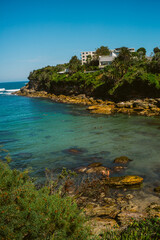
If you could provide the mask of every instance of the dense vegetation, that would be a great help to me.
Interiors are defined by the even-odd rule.
[[[160,219],[156,218],[148,219],[138,222],[133,222],[127,228],[122,231],[117,231],[113,230],[105,233],[102,232],[102,237],[93,236],[88,226],[87,226],[85,217],[81,210],[79,210],[75,202],[72,198],[67,196],[63,190],[64,185],[58,185],[57,183],[64,178],[68,180],[68,175],[72,175],[73,173],[64,169],[57,179],[47,184],[38,190],[29,176],[27,171],[22,172],[15,169],[11,170],[8,164],[1,160],[0,161],[0,239],[5,240],[20,240],[24,239],[29,240],[37,239],[61,240],[105,240],[121,240],[125,239],[132,240],[141,240],[160,239]],[[9,161],[11,160],[9,156],[5,157]]]
[[[143,48],[138,49],[136,53],[131,53],[126,47],[122,47],[119,55],[112,63],[112,64],[106,67],[102,70],[98,69],[97,59],[90,59],[86,64],[82,66],[79,59],[75,56],[71,58],[70,62],[68,64],[53,66],[48,66],[44,68],[36,70],[30,73],[29,78],[29,87],[38,90],[44,90],[51,93],[60,94],[65,94],[69,95],[74,94],[80,94],[84,93],[89,96],[92,96],[105,99],[108,98],[115,100],[125,99],[139,97],[139,98],[148,97],[160,97],[160,52],[159,48],[154,48],[154,56],[149,58],[145,56],[146,50]],[[58,72],[64,70],[65,68],[69,68],[69,72],[63,74],[59,74]],[[104,51],[104,47],[97,49],[99,55],[102,49],[102,53]],[[90,71],[95,69],[95,72]]]
[[[87,239],[89,233],[87,227],[84,227],[84,223],[85,221],[84,217],[81,213],[76,204],[71,198],[67,197],[61,197],[61,195],[57,193],[51,194],[51,188],[49,185],[41,188],[40,190],[37,190],[35,186],[29,177],[27,172],[21,172],[15,169],[11,170],[7,164],[1,161],[0,162],[0,239],[8,240],[35,239],[54,239],[58,240],[71,239],[73,240],[78,239]]]

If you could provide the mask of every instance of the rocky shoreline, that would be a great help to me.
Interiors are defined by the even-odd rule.
[[[52,100],[53,101],[62,103],[77,104],[86,105],[87,109],[90,113],[99,114],[111,115],[112,114],[121,113],[130,115],[151,116],[159,116],[160,114],[160,98],[154,98],[156,99],[151,98],[139,99],[121,102],[116,103],[116,102],[106,100],[104,101],[100,99],[95,99],[92,97],[88,97],[84,94],[68,96],[62,95],[57,95],[45,92],[46,91],[36,91],[32,89],[29,89],[28,86],[24,86],[26,87],[21,88],[19,92],[13,93],[22,96],[32,97],[47,98]]]
[[[80,185],[76,191],[69,187],[69,194],[74,197],[77,202],[78,206],[83,209],[85,214],[89,219],[88,223],[90,223],[93,234],[98,235],[102,234],[103,231],[110,230],[115,230],[120,231],[126,228],[132,221],[137,220],[137,221],[146,219],[147,218],[155,217],[160,218],[160,196],[158,192],[154,196],[151,192],[146,194],[143,190],[143,178],[138,176],[129,176],[113,177],[112,175],[115,171],[115,166],[125,166],[127,167],[130,161],[126,156],[122,156],[115,159],[114,162],[115,165],[112,169],[105,167],[99,162],[95,162],[85,167],[81,167],[76,170],[78,174],[85,174],[85,179]],[[107,174],[109,170],[110,174]],[[154,192],[154,188],[152,191]]]
[[[119,230],[124,229],[131,221],[145,219],[151,217],[156,217],[160,218],[160,188],[158,187],[147,193],[143,192],[143,178],[139,176],[128,176],[124,175],[120,177],[112,176],[112,173],[124,171],[124,172],[131,160],[124,156],[114,159],[114,165],[112,169],[107,168],[100,163],[93,163],[85,167],[82,167],[76,170],[78,174],[87,176],[81,186],[75,191],[74,187],[69,187],[68,194],[74,197],[79,207],[83,209],[87,217],[89,217],[89,223],[91,226],[93,234],[100,235],[107,227],[109,231],[112,229]],[[144,100],[139,99],[121,102],[104,101],[100,99],[95,99],[91,97],[87,97],[83,94],[75,96],[56,95],[42,91],[37,91],[30,89],[26,86],[16,93],[17,95],[38,98],[45,98],[50,99],[55,102],[85,105],[87,110],[91,113],[96,114],[104,114],[109,115],[119,113],[131,115],[150,116],[160,116],[160,98],[153,99],[149,98],[143,99]],[[78,149],[69,149],[69,152],[73,154],[78,154]]]

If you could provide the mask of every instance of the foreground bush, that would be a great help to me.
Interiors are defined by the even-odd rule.
[[[11,170],[7,164],[0,161],[0,239],[8,240],[33,239],[50,239],[63,240],[88,239],[88,229],[83,226],[85,220],[81,212],[71,198],[67,197],[62,198],[57,194],[50,195],[50,187],[44,187],[39,190],[36,189],[34,184],[31,181],[29,177],[27,172],[21,172],[17,170]]]
[[[159,240],[160,238],[160,218],[150,218],[152,219],[147,219],[140,221],[139,222],[135,221],[128,226],[125,230],[121,232],[117,232],[113,231],[107,232],[103,238],[103,240],[152,240]]]

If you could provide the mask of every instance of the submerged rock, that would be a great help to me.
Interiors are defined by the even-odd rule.
[[[68,148],[70,149],[65,149],[64,152],[72,154],[83,154],[81,153],[85,152],[85,150],[77,148]]]
[[[121,187],[128,186],[141,185],[143,181],[143,178],[138,176],[123,176],[119,177],[113,177],[109,178],[106,182],[106,184],[112,187]]]
[[[132,160],[125,156],[120,156],[122,157],[118,157],[114,159],[114,163],[122,164],[126,164],[130,161],[132,161]]]
[[[90,174],[95,173],[104,175],[108,175],[110,170],[109,168],[102,166],[102,163],[98,162],[93,163],[90,164],[86,167],[82,167],[77,169],[77,172],[81,173],[85,173]]]
[[[126,167],[122,166],[117,166],[113,167],[113,169],[114,172],[119,172],[126,169]]]
[[[88,165],[89,168],[95,167],[99,167],[102,166],[102,163],[98,162],[95,162]]]

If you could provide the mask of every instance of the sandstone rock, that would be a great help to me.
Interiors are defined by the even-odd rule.
[[[91,111],[91,113],[108,114],[112,114],[114,111],[114,105],[108,105],[110,106],[104,105],[93,105],[95,106],[90,106],[86,109],[89,110]]]
[[[102,218],[97,217],[93,218],[90,222],[89,220],[89,224],[91,225],[93,235],[99,235],[106,231],[106,230],[110,230],[114,228],[118,228],[119,226],[117,222],[113,219],[107,218]]]
[[[107,176],[108,172],[108,168],[101,166],[97,167],[92,167],[87,169],[86,172],[88,174],[93,173],[104,174],[102,175],[106,174]]]
[[[134,109],[130,108],[119,108],[118,110],[117,108],[117,113],[120,113],[129,114],[129,115],[134,113]]]
[[[89,168],[102,166],[102,163],[98,162],[95,162],[88,165]]]
[[[145,213],[133,212],[125,211],[123,211],[119,213],[117,217],[118,221],[119,223],[120,221],[120,225],[125,226],[129,225],[130,222],[134,220],[138,220],[142,219],[146,217],[146,214]]]
[[[116,199],[110,198],[104,198],[104,202],[105,201],[107,205],[114,205],[116,201],[114,200]]]
[[[113,168],[114,173],[115,172],[119,172],[127,168],[123,166],[116,166],[114,167]]]
[[[111,187],[124,187],[137,185],[140,186],[142,184],[143,180],[144,179],[138,176],[123,176],[121,177],[110,177],[106,182],[106,184],[110,186]]]
[[[130,200],[134,198],[135,197],[131,194],[128,194],[124,197],[129,200]]]
[[[93,217],[100,216],[98,217],[103,216],[107,216],[112,218],[116,218],[115,217],[119,212],[119,210],[118,210],[116,205],[107,206],[109,205],[103,206],[99,206],[99,205],[95,207],[92,203],[92,205],[90,204],[88,205],[84,208],[84,210],[87,216]]]
[[[160,219],[160,204],[155,203],[151,203],[146,209],[147,213],[148,213],[149,217],[159,217]]]
[[[87,168],[88,167],[81,167],[75,170],[79,173],[83,173],[86,172]]]
[[[117,107],[120,108],[132,108],[133,106],[133,104],[132,103],[128,101],[129,102],[121,102],[116,104]]]
[[[114,163],[122,164],[126,164],[130,161],[132,160],[130,159],[129,158],[125,156],[120,156],[122,157],[118,157],[114,159]]]

